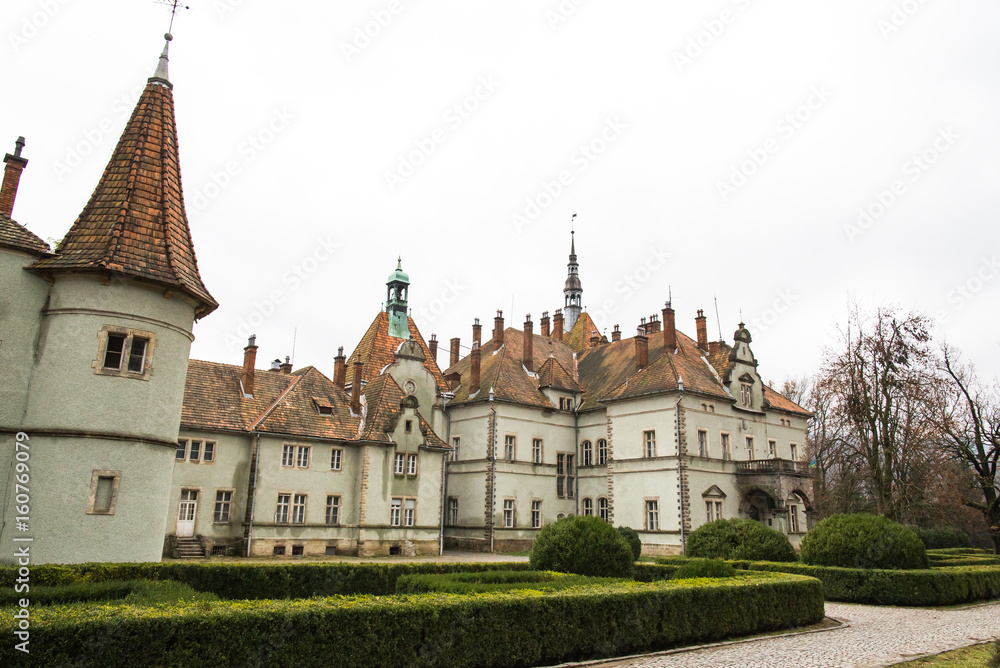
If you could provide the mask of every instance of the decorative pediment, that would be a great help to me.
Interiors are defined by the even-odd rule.
[[[749,373],[745,373],[739,377],[739,381],[743,383],[748,383],[752,384],[756,382],[753,376]]]
[[[703,492],[702,495],[704,497],[711,497],[726,498],[727,495],[716,485],[712,485],[712,486]]]

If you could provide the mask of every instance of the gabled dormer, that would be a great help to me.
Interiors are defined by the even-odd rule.
[[[738,330],[734,334],[734,344],[728,359],[728,368],[723,378],[724,384],[735,401],[733,408],[758,412],[762,412],[764,406],[763,383],[757,371],[758,362],[755,358],[750,347],[752,338],[744,323],[740,322]]]

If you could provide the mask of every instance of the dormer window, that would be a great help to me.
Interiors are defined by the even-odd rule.
[[[741,403],[745,406],[752,407],[752,385],[748,383],[741,383]]]
[[[327,399],[319,397],[313,397],[314,404],[315,404],[320,415],[332,415],[334,411],[333,406]]]
[[[155,344],[155,335],[149,332],[113,326],[106,326],[99,334],[99,349],[97,357],[92,364],[96,374],[103,375],[110,375],[147,380],[152,371],[150,362]]]

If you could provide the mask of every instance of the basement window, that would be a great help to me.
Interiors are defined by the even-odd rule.
[[[143,380],[147,380],[153,371],[150,363],[155,346],[155,335],[149,332],[107,325],[98,333],[99,347],[97,358],[91,363],[96,374],[117,376]]]

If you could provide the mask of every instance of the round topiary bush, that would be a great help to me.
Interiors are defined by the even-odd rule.
[[[634,560],[638,560],[641,554],[642,543],[638,533],[632,528],[625,526],[621,526],[616,529],[626,540],[630,545],[633,555]]]
[[[883,516],[860,514],[840,514],[826,518],[810,530],[802,540],[801,553],[803,562],[814,565],[872,569],[919,569],[928,567],[928,561],[924,545],[914,532]]]
[[[787,562],[796,560],[795,551],[785,535],[755,520],[747,519],[722,519],[704,524],[689,535],[687,542],[687,556],[700,558]]]
[[[679,579],[698,578],[702,577],[709,578],[718,578],[731,577],[736,574],[736,569],[729,564],[723,561],[715,559],[693,559],[678,569],[674,575],[674,579]]]
[[[531,568],[535,570],[547,570],[599,577],[631,577],[634,565],[633,553],[627,541],[613,526],[596,516],[569,516],[542,528],[534,542],[530,555]]]

